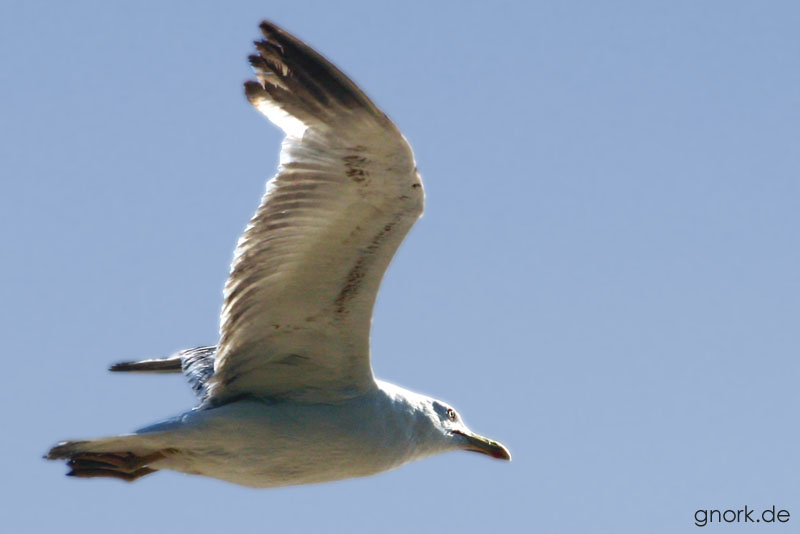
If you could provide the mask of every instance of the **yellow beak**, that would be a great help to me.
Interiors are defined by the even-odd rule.
[[[453,433],[463,436],[466,440],[467,444],[465,450],[483,453],[498,459],[511,460],[511,456],[508,450],[503,445],[498,442],[477,434],[469,433],[454,429]]]

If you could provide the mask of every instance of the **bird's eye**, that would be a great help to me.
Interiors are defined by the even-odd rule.
[[[456,413],[452,408],[448,408],[446,413],[447,413],[448,418],[452,421],[455,421],[457,417]]]

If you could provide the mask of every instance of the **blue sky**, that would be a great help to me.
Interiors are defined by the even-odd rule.
[[[10,1],[0,6],[0,160],[4,193],[0,197],[0,294],[4,351],[4,437],[0,442],[4,524],[13,532],[294,532],[347,529],[351,532],[689,532],[697,508],[786,508],[800,522],[798,441],[800,314],[800,7],[794,2],[548,2],[490,3],[220,2],[119,3]],[[122,433],[188,409],[194,398],[179,377],[119,376],[105,372],[111,362],[216,342],[221,293],[234,246],[276,166],[281,134],[246,103],[240,86],[250,75],[246,61],[261,18],[270,18],[314,46],[349,74],[399,126],[414,148],[427,193],[427,210],[391,265],[379,296],[373,328],[373,366],[378,377],[453,403],[474,430],[505,442],[515,457],[510,465],[463,452],[438,456],[376,477],[303,487],[256,491],[208,479],[164,472],[133,483],[65,478],[63,466],[39,458],[56,440]]]

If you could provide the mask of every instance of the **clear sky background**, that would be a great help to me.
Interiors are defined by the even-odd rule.
[[[0,482],[3,531],[83,533],[318,532],[693,532],[695,509],[778,506],[792,513],[788,525],[746,525],[747,531],[794,532],[800,523],[800,362],[800,5],[796,2],[679,1],[661,2],[225,2],[5,2],[0,6],[0,245],[0,305],[4,368]],[[134,483],[66,478],[64,465],[40,459],[56,440],[123,433],[190,408],[195,400],[181,378],[110,375],[108,364],[216,342],[221,292],[235,244],[276,166],[281,133],[247,104],[240,85],[251,75],[246,60],[263,17],[297,34],[340,66],[392,117],[413,145],[427,192],[427,212],[404,243],[381,288],[373,328],[373,364],[376,376],[453,403],[473,429],[506,443],[515,459],[509,464],[465,452],[441,455],[375,477],[304,487],[252,490],[210,479],[163,472]]]

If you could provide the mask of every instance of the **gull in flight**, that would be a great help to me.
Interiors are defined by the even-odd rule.
[[[396,127],[349,78],[303,42],[268,21],[260,25],[264,38],[254,43],[258,52],[248,58],[257,79],[243,85],[250,103],[285,132],[278,173],[268,184],[260,205],[238,242],[224,293],[219,344],[185,350],[167,358],[115,364],[110,370],[152,373],[183,372],[201,401],[197,407],[178,416],[128,434],[99,439],[59,442],[45,458],[67,461],[70,477],[111,477],[132,481],[161,469],[208,476],[251,487],[270,487],[321,482],[380,473],[414,460],[450,450],[476,451],[500,459],[511,459],[505,446],[470,431],[455,410],[445,403],[374,378],[371,370],[369,339],[372,310],[381,279],[399,244],[423,211],[424,192],[411,149]]]

